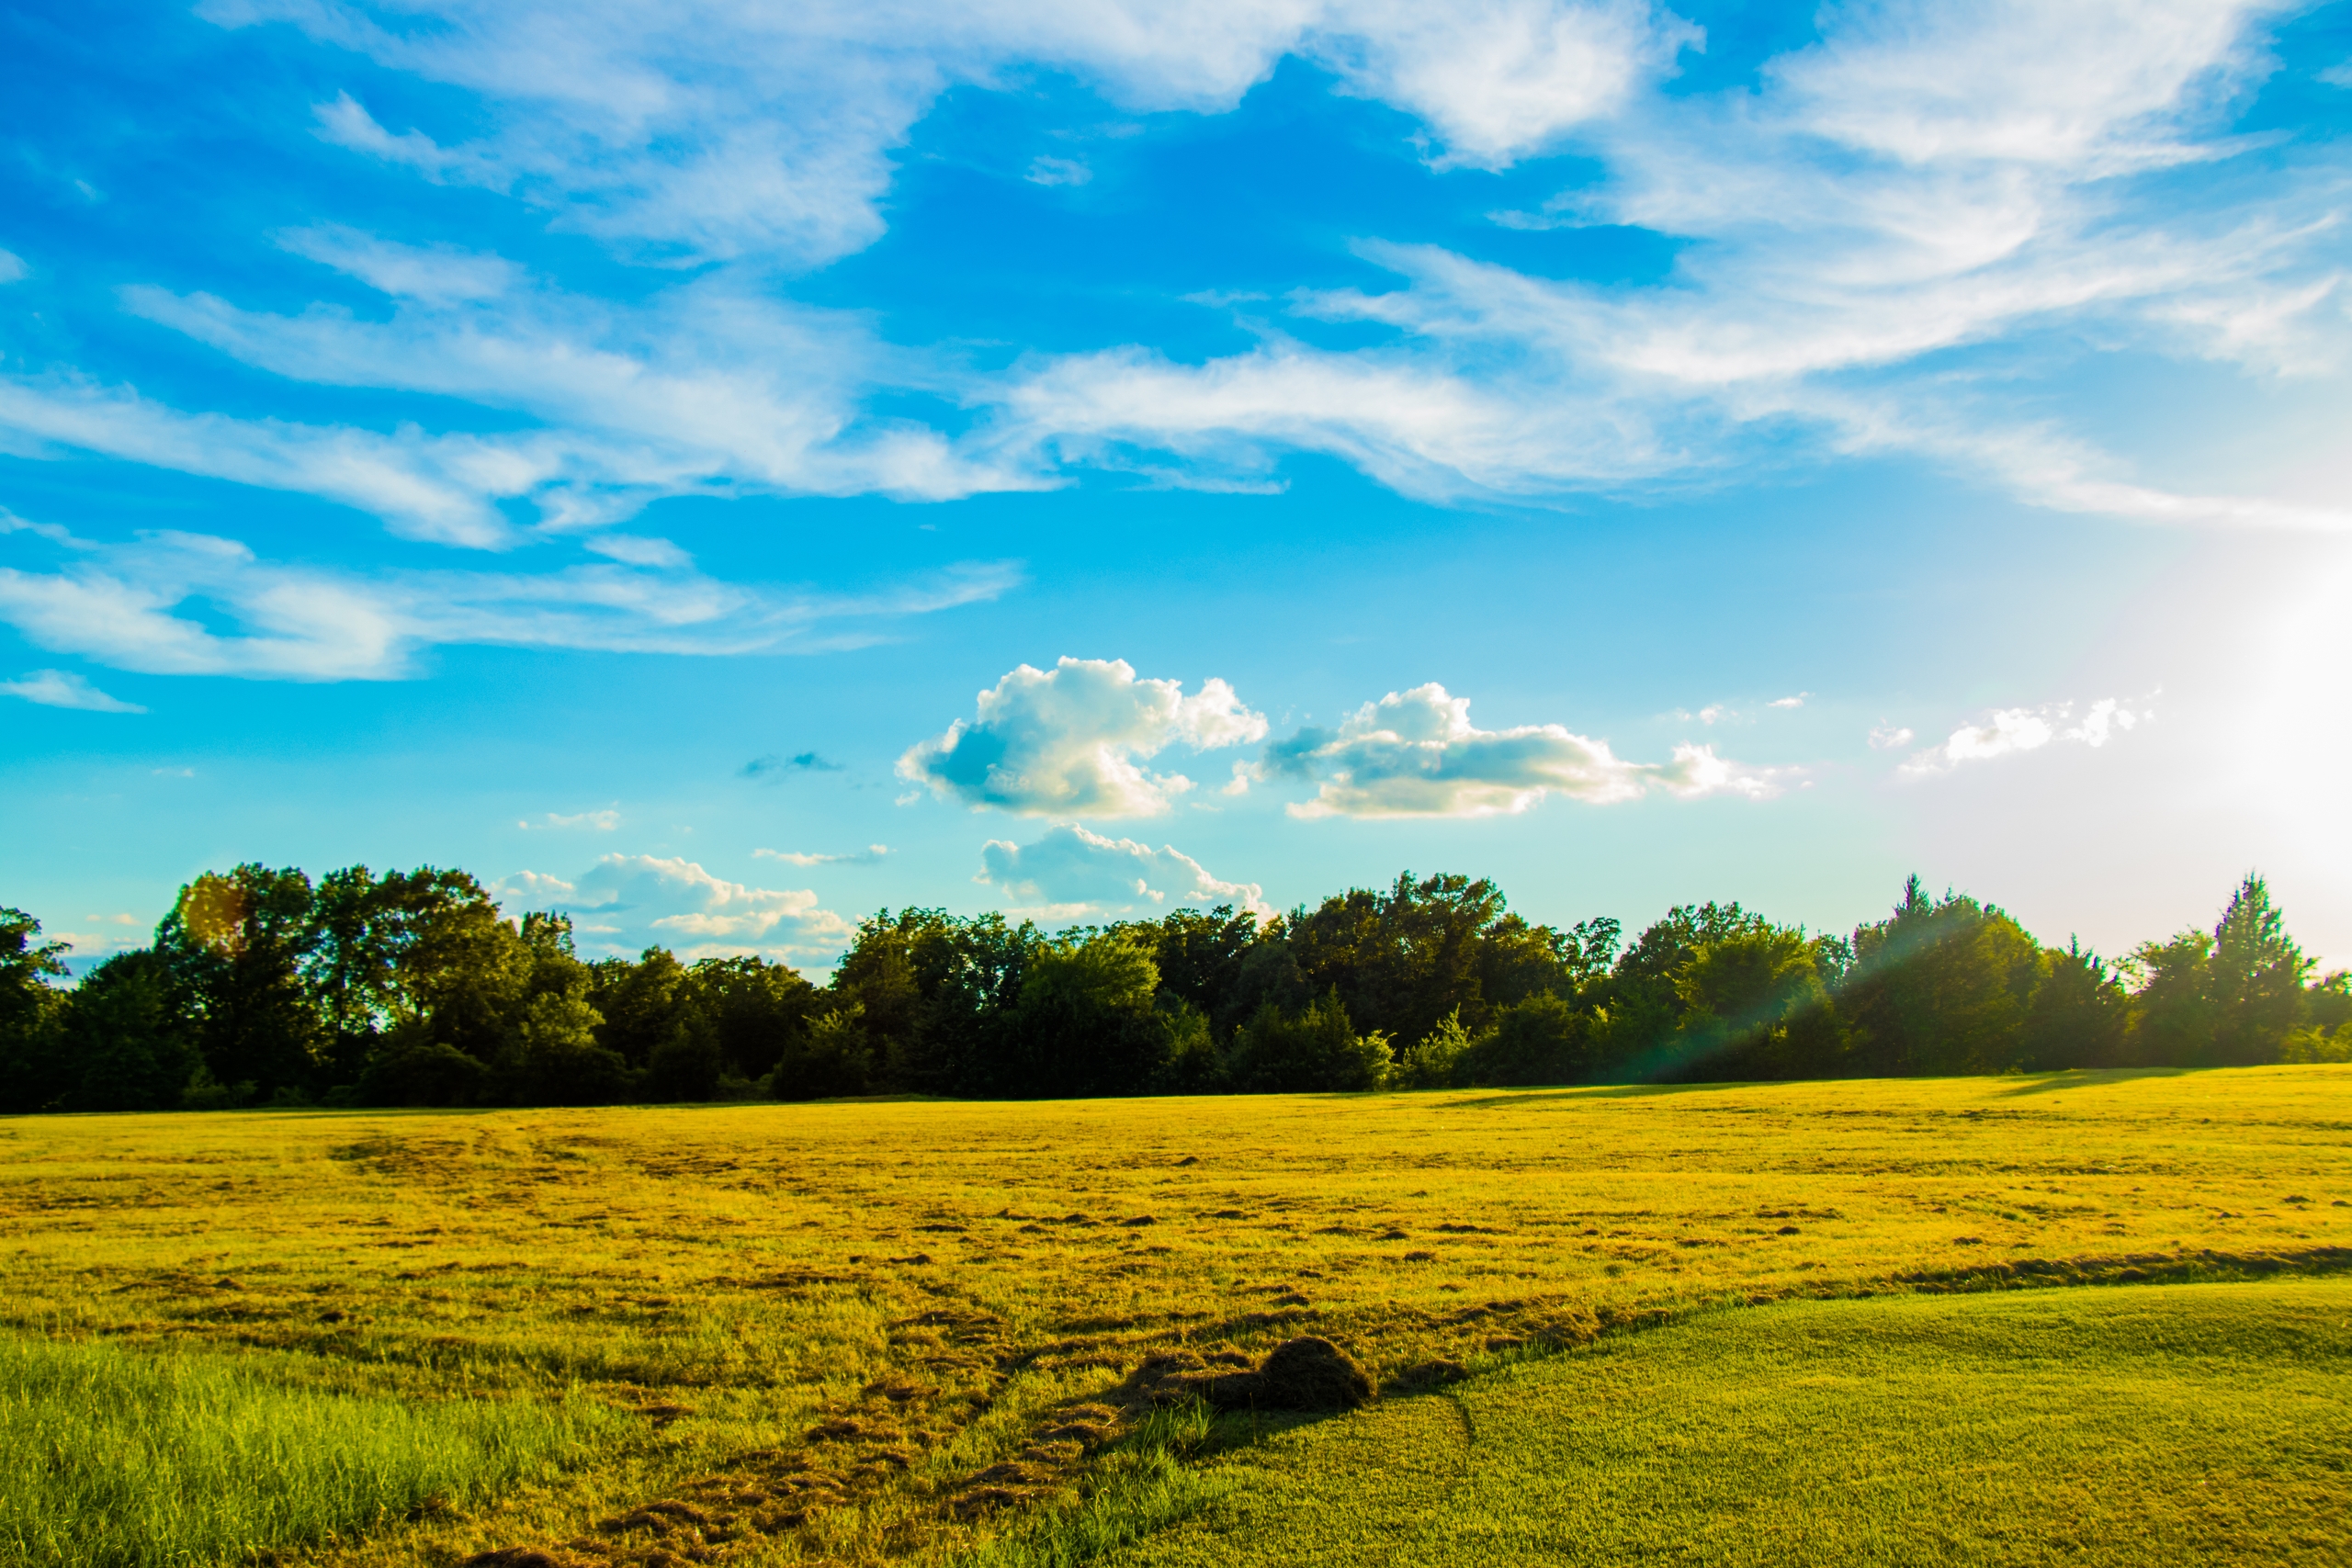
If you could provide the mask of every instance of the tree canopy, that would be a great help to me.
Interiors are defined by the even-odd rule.
[[[1624,943],[1618,921],[1600,917],[1563,929],[1528,922],[1489,878],[1403,874],[1385,889],[1351,889],[1264,921],[1228,908],[1051,932],[999,915],[885,908],[862,922],[825,986],[757,955],[682,957],[665,949],[583,961],[560,911],[509,916],[462,870],[303,872],[246,863],[188,883],[146,948],[114,954],[68,987],[62,950],[23,911],[0,908],[0,1111],[212,1109],[264,1104],[507,1105],[901,1094],[1006,1098],[1961,1074],[2352,1059],[2352,980],[2314,975],[2258,875],[2245,878],[2212,926],[2146,942],[2113,964],[2075,943],[2046,948],[2000,908],[1909,879],[1887,915],[1842,934],[1812,933],[1729,902],[1676,906]]]

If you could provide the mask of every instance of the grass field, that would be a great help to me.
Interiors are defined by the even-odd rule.
[[[1785,1300],[1918,1297],[2001,1284],[2272,1280],[2352,1268],[2352,1068],[2310,1067],[1907,1082],[1004,1104],[872,1103],[612,1111],[36,1118],[0,1122],[1,1322],[50,1339],[250,1356],[274,1386],[431,1408],[455,1400],[619,1412],[569,1464],[310,1553],[338,1564],[450,1560],[484,1549],[530,1544],[585,1562],[775,1561],[1069,1552],[1040,1524],[1093,1520],[1092,1549],[1170,1551],[1274,1473],[1170,1434],[1138,1433],[1122,1386],[1144,1357],[1174,1348],[1257,1350],[1306,1331],[1333,1338],[1385,1379],[1441,1357],[1498,1368],[1462,1394],[1761,1314],[1717,1310]],[[1401,1397],[1250,1454],[1446,1404]],[[1697,1314],[1688,1325],[1598,1340],[1603,1348],[1516,1367],[1522,1347],[1557,1347]],[[1118,1546],[1127,1518],[1180,1519],[1139,1548]],[[1071,1509],[1095,1485],[1125,1487],[1135,1504]],[[2142,1292],[2075,1292],[2001,1300],[2127,1300]]]
[[[1370,1411],[1295,1429],[1210,1461],[1204,1506],[1138,1549],[1108,1555],[1115,1568],[1337,1568],[1391,1563],[1781,1565],[1930,1562],[1986,1564],[2352,1562],[2352,1280],[2301,1280],[1792,1303],[1713,1314],[1499,1369],[1437,1396],[1385,1401]]]
[[[185,1563],[244,1561],[270,1551],[346,1539],[430,1511],[477,1505],[501,1491],[586,1455],[616,1419],[601,1406],[578,1401],[447,1399],[414,1404],[389,1397],[288,1388],[270,1378],[269,1358],[183,1351],[151,1357],[104,1345],[61,1343],[13,1333],[0,1337],[0,1556],[21,1562],[93,1562],[160,1568]]]

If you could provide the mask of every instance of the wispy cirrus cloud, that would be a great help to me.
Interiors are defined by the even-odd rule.
[[[802,868],[826,864],[876,864],[890,852],[887,845],[874,842],[859,852],[830,853],[815,853],[801,852],[784,852],[763,848],[753,850],[753,859],[770,859]]]
[[[851,5],[839,0],[752,9],[709,0],[656,10],[622,3],[462,0],[394,6],[346,0],[205,0],[198,14],[229,28],[288,22],[321,41],[472,94],[493,110],[488,134],[388,126],[346,90],[315,107],[322,136],[430,180],[505,189],[554,210],[561,223],[662,257],[764,257],[813,265],[865,246],[881,233],[893,152],[944,90],[957,85],[996,85],[1023,68],[1070,72],[1123,109],[1224,112],[1294,53],[1330,70],[1343,91],[1395,105],[1428,125],[1435,162],[1496,169],[1553,146],[1576,126],[1615,111],[1700,38],[1698,28],[1644,0],[1489,0],[1420,8],[1378,0],[1204,0],[1177,13],[1146,4],[1007,6],[994,0]]]
[[[381,321],[322,304],[292,316],[249,310],[215,296],[137,286],[123,290],[125,308],[243,362],[298,382],[424,393],[532,417],[537,429],[441,448],[419,439],[380,459],[401,472],[438,476],[447,506],[527,497],[548,527],[578,529],[620,521],[663,495],[886,495],[933,501],[1055,483],[1025,456],[949,437],[913,420],[869,416],[865,403],[880,390],[959,396],[969,380],[949,359],[885,344],[864,314],[779,301],[755,276],[720,271],[628,306],[547,287],[496,255],[403,243],[335,228],[281,235],[287,247],[355,277],[393,300]],[[354,502],[419,533],[421,506],[354,490]],[[122,444],[118,455],[186,467],[163,443]],[[435,536],[458,543],[499,543],[489,523],[478,537],[446,523]],[[89,446],[114,427],[95,419],[61,438]],[[360,433],[344,433],[360,448],[376,454],[380,445]]]
[[[1714,93],[1660,93],[1701,32],[1667,8],[1634,0],[1477,0],[1419,8],[1360,0],[1196,6],[1181,21],[1134,6],[810,6],[756,12],[713,3],[655,13],[627,4],[207,0],[201,13],[227,28],[288,23],[324,44],[457,89],[485,110],[461,132],[385,127],[348,91],[317,106],[322,135],[428,178],[500,189],[643,263],[719,262],[694,279],[619,299],[561,288],[503,256],[325,224],[278,234],[278,244],[376,290],[386,308],[260,310],[209,292],[130,287],[130,311],[288,381],[457,399],[516,429],[379,429],[185,410],[70,368],[0,378],[0,440],[24,452],[87,452],[322,498],[374,513],[404,536],[481,548],[515,546],[529,509],[546,529],[607,527],[665,495],[888,495],[922,501],[1052,486],[1091,465],[1204,488],[1265,488],[1288,453],[1329,453],[1404,493],[1437,501],[1655,492],[1779,468],[1898,454],[1922,457],[2053,508],[2192,525],[2342,529],[2352,516],[2328,484],[2250,490],[2149,479],[2149,454],[2105,451],[2054,420],[2020,416],[2007,381],[2046,376],[2053,333],[2075,359],[2120,347],[2269,377],[2340,378],[2352,361],[2352,299],[2335,254],[2352,186],[2335,153],[2257,162],[2232,117],[2269,69],[2270,4],[2109,0],[2072,7],[1894,1],[1825,12],[1816,40],[1768,62],[1752,85]],[[1583,156],[1550,198],[1493,214],[1517,229],[1623,225],[1678,247],[1667,275],[1634,284],[1541,276],[1443,246],[1363,241],[1396,288],[1297,290],[1274,301],[1258,347],[1198,362],[1129,341],[980,369],[956,347],[894,344],[861,312],[795,303],[775,278],[856,250],[882,233],[893,150],[949,86],[998,86],[1023,69],[1067,70],[1123,107],[1222,113],[1287,55],[1319,65],[1337,91],[1392,104],[1421,123],[1432,166],[1496,169],[1563,149]],[[1998,355],[2033,342],[2037,360],[1955,370],[1954,355]],[[1376,341],[1342,350],[1307,341],[1333,322]],[[1034,175],[1069,182],[1089,166],[1040,156]]]
[[[14,696],[40,705],[91,712],[117,714],[143,714],[146,707],[114,698],[77,673],[42,669],[16,681],[0,682],[0,695]]]
[[[617,830],[622,821],[620,810],[615,807],[574,813],[546,812],[536,821],[526,818],[516,821],[517,828],[526,830],[540,829],[585,829],[608,832]]]
[[[2352,359],[2352,324],[2335,251],[2352,183],[2331,159],[2245,169],[2253,143],[2228,133],[2231,109],[2271,65],[2260,35],[2272,6],[2117,2],[2073,7],[1898,4],[1825,12],[1821,41],[1770,62],[1754,92],[1630,97],[1576,133],[1602,170],[1540,209],[1496,215],[1519,228],[1623,224],[1685,243],[1670,276],[1649,287],[1542,277],[1439,247],[1368,241],[1360,248],[1403,280],[1391,291],[1306,290],[1288,300],[1295,318],[1387,329],[1388,343],[1328,350],[1267,327],[1258,349],[1193,364],[1135,344],[1039,362],[1003,398],[1005,437],[1074,462],[1174,455],[1207,475],[1259,477],[1286,450],[1329,452],[1408,493],[1441,501],[1485,493],[1532,499],[1715,482],[1735,471],[1887,454],[1917,455],[2055,509],[2199,525],[2346,528],[2352,514],[2331,492],[2247,493],[2146,482],[2133,471],[2144,454],[2106,452],[2052,423],[2020,419],[1998,363],[1984,386],[1953,375],[1949,356],[2035,340],[2029,378],[2052,374],[2046,335],[2065,322],[2090,328],[2098,343],[2267,375],[2341,375]]]
[[[41,570],[0,567],[0,618],[37,646],[138,672],[325,681],[400,679],[416,672],[422,654],[435,646],[479,645],[711,655],[836,648],[876,640],[897,620],[995,597],[1019,579],[1011,567],[979,564],[865,593],[827,593],[724,583],[693,571],[598,562],[531,573],[449,570],[369,571],[267,561],[238,540],[166,530],[108,545],[68,537],[60,560]]]

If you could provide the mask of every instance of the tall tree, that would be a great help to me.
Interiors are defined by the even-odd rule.
[[[175,1006],[190,1023],[206,1067],[213,1077],[237,1093],[266,1095],[277,1089],[306,1090],[317,1087],[328,1056],[330,1034],[304,973],[318,940],[312,886],[301,871],[245,863],[224,874],[204,874],[187,886],[157,931],[155,945],[172,974]]]
[[[1853,1031],[1857,1069],[1878,1076],[1996,1073],[2020,1064],[2027,1006],[2041,977],[2040,947],[2010,916],[1964,895],[1928,896],[1914,874],[1888,919],[1856,930],[1852,963],[1840,986],[1839,1005]]]
[[[64,998],[47,982],[66,973],[62,958],[67,943],[41,941],[40,922],[21,909],[0,907],[0,1111],[27,1111],[41,1110],[64,1094],[70,1086],[56,1032]]]
[[[2250,873],[2233,894],[2213,932],[2214,941],[2207,970],[2213,1006],[2213,1056],[2223,1066],[2277,1062],[2287,1036],[2296,1028],[2304,1006],[2305,981],[2313,965],[2287,933],[2283,916],[2271,902],[2265,880]]]
[[[68,1082],[62,1100],[63,1109],[86,1111],[159,1111],[178,1108],[201,1058],[175,1009],[173,979],[166,961],[151,949],[117,953],[96,965],[69,995],[59,1032]]]

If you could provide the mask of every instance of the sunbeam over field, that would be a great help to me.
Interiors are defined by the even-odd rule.
[[[379,1469],[391,1482],[314,1527],[306,1558],[372,1565],[526,1548],[561,1562],[873,1561],[965,1552],[996,1563],[1085,1562],[1105,1551],[1174,1551],[1283,1477],[1284,1443],[1345,1443],[1361,1425],[1435,1419],[1425,1388],[1509,1404],[1520,1385],[1594,1411],[1654,1384],[1691,1390],[1584,1458],[1592,1483],[1715,1444],[1748,1454],[1748,1485],[1781,1410],[1866,1435],[1896,1413],[1968,1401],[2031,1429],[2080,1329],[2089,1433],[2139,1378],[2174,1422],[2255,1433],[2244,1400],[2200,1370],[2198,1328],[2164,1328],[2150,1285],[2235,1283],[2211,1300],[2251,1303],[2207,1340],[2271,1347],[2245,1367],[2273,1408],[2342,1393],[2342,1360],[2274,1353],[2352,1263],[2352,1067],[2320,1066],[1771,1085],[1002,1103],[898,1101],[577,1111],[49,1117],[0,1121],[13,1365],[106,1366],[141,1388],[243,1388],[400,1450],[424,1433],[441,1469]],[[1335,1344],[1385,1390],[1367,1414],[1287,1437],[1302,1418],[1269,1410],[1185,1427],[1153,1380],[1212,1377],[1310,1334]],[[1942,1474],[1976,1438],[1922,1429],[1911,1456],[1960,1510],[2028,1484],[2030,1466]],[[2277,1463],[2305,1465],[2310,1498],[2336,1498],[2347,1451],[2337,1426],[2298,1418]],[[1709,1383],[1710,1357],[1785,1381],[1787,1394],[1746,1404]],[[2146,1435],[2153,1470],[2106,1471],[2124,1492],[2207,1461]],[[1592,1504],[1558,1488],[1526,1499],[1534,1535]],[[96,1562],[49,1521],[32,1563]],[[1688,1474],[1694,1520],[1721,1501]],[[1915,1362],[1899,1388],[1872,1369]],[[1937,1316],[1965,1295],[1980,1315]]]

